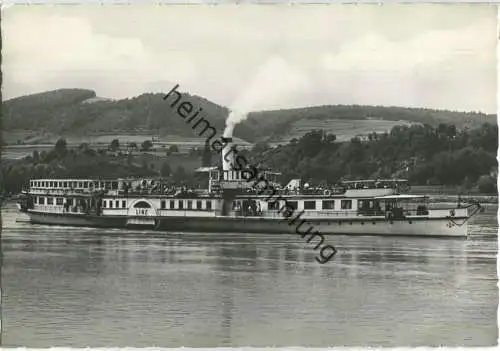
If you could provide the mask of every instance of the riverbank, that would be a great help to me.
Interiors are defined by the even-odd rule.
[[[469,201],[467,202],[476,201],[482,203],[498,204],[498,194],[488,194],[480,193],[477,188],[464,191],[458,187],[440,186],[412,186],[409,194],[420,195],[428,195],[432,202],[456,202],[459,194],[460,194],[463,201]]]

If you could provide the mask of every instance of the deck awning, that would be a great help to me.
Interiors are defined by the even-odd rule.
[[[384,200],[396,200],[415,199],[420,199],[427,198],[427,196],[425,195],[410,195],[405,194],[401,195],[390,195],[375,197],[375,199]]]
[[[218,167],[214,167],[216,166],[212,167],[201,167],[196,169],[195,172],[208,172],[218,170]]]

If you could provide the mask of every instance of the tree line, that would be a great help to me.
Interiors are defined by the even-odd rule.
[[[348,179],[376,179],[400,177],[408,179],[413,185],[435,185],[458,186],[468,189],[481,185],[483,191],[490,192],[495,191],[498,168],[496,157],[498,146],[498,126],[486,123],[479,128],[470,130],[466,129],[459,131],[454,125],[440,124],[435,128],[429,125],[395,126],[391,131],[381,134],[372,133],[364,138],[356,137],[347,142],[337,142],[335,135],[318,130],[311,131],[299,139],[293,139],[290,143],[273,148],[264,143],[257,144],[248,155],[255,163],[281,171],[285,179],[299,178],[315,183],[333,183]]]
[[[338,142],[335,135],[318,130],[312,131],[297,139],[293,139],[287,144],[272,147],[265,143],[258,143],[250,150],[240,150],[240,154],[258,168],[269,168],[282,173],[284,183],[294,178],[300,178],[312,184],[331,185],[347,179],[407,178],[412,185],[436,185],[455,186],[465,190],[477,187],[483,193],[495,193],[498,168],[496,157],[498,146],[498,126],[485,123],[480,128],[459,130],[453,125],[441,124],[434,128],[428,125],[396,126],[389,132],[380,134],[372,133],[363,138],[356,137],[347,142]],[[65,139],[59,139],[51,151],[35,152],[22,160],[4,160],[0,174],[1,194],[16,193],[32,178],[55,177],[103,177],[160,176],[181,183],[198,182],[197,177],[179,164],[175,170],[166,161],[156,169],[149,166],[143,159],[143,164],[136,164],[132,155],[121,157],[109,157],[104,150],[94,150],[85,143],[74,149],[68,149]],[[220,156],[212,153],[207,143],[203,150],[199,150],[196,155],[200,160],[200,166],[220,165]],[[112,141],[110,148],[119,148],[119,141]]]

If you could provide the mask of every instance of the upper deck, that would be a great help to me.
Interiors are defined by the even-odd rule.
[[[217,177],[210,175],[209,189],[197,189],[196,191],[174,185],[162,179],[125,178],[111,179],[36,179],[30,180],[29,193],[36,195],[44,195],[48,194],[59,195],[85,195],[101,192],[108,195],[125,195],[156,196],[160,195],[169,196],[178,196],[183,193],[189,192],[196,193],[200,196],[211,194],[215,196],[219,195],[224,188],[216,186]],[[310,187],[307,183],[302,186],[299,181],[293,180],[295,187],[282,187],[274,180],[268,183],[266,191],[262,189],[263,183],[258,184],[241,179],[240,182],[248,183],[246,187],[240,187],[240,196],[249,197],[269,196],[270,193],[287,197],[316,197],[321,198],[328,197],[371,198],[401,194],[409,189],[408,182],[404,180],[363,180],[345,181],[334,187]]]
[[[111,180],[95,179],[51,179],[36,179],[30,180],[30,185],[29,192],[33,194],[63,194],[74,193],[79,194],[90,193],[98,191],[119,191],[120,180],[116,179]]]

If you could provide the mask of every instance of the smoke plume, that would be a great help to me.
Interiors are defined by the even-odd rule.
[[[281,103],[285,103],[309,89],[309,82],[305,74],[289,64],[285,60],[280,57],[272,57],[257,69],[256,74],[250,83],[248,87],[234,102],[230,108],[231,111],[226,121],[226,126],[223,137],[232,137],[233,131],[237,124],[247,119],[249,112],[257,110],[273,108]]]

